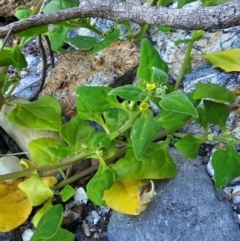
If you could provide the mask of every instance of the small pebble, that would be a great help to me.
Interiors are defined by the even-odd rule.
[[[83,223],[81,226],[82,229],[85,235],[85,236],[89,237],[91,235],[89,226],[87,225],[89,224]]]
[[[234,204],[240,203],[240,195],[236,196],[235,195],[232,199]],[[240,192],[240,185],[238,185],[234,187],[232,194],[237,193],[235,192]]]
[[[93,216],[93,221],[94,225],[97,224],[97,223],[100,219],[100,217],[98,213],[94,210],[94,211],[91,212],[92,218]]]
[[[240,177],[237,177],[233,179],[231,183],[235,183],[240,182]]]
[[[0,175],[7,174],[14,172],[22,171],[21,170],[20,165],[20,161],[17,157],[13,156],[5,156],[0,158]],[[11,183],[16,179],[7,179],[9,180],[5,180],[5,182],[10,183]]]
[[[207,165],[207,171],[209,175],[213,178],[214,176],[214,170],[212,164],[212,157],[211,157]]]
[[[86,204],[88,202],[88,198],[85,191],[82,187],[81,187],[77,189],[73,198],[74,198],[74,201],[79,205],[83,203]]]
[[[232,188],[228,187],[224,187],[223,190],[225,194],[229,196],[230,195],[232,194]]]
[[[25,241],[30,241],[31,238],[34,232],[32,229],[27,229],[23,232],[22,236],[22,240]]]

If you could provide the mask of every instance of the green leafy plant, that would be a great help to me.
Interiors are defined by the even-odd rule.
[[[47,96],[32,102],[9,99],[12,92],[20,80],[20,72],[27,64],[20,48],[36,35],[49,37],[52,49],[63,53],[62,43],[67,42],[83,50],[90,50],[92,55],[107,47],[121,35],[116,23],[114,28],[103,34],[91,24],[91,18],[73,20],[55,24],[50,32],[46,26],[26,30],[20,33],[22,44],[11,47],[5,47],[0,53],[0,67],[12,65],[17,71],[17,77],[8,77],[7,72],[0,75],[1,92],[0,105],[13,106],[7,117],[7,121],[14,125],[33,130],[50,131],[56,133],[56,138],[47,136],[31,140],[27,146],[32,160],[23,159],[15,163],[17,172],[8,171],[0,176],[0,181],[19,178],[12,187],[15,196],[21,196],[27,205],[29,210],[23,210],[24,218],[16,225],[21,225],[29,214],[32,206],[44,205],[34,217],[33,222],[36,230],[31,240],[58,240],[63,236],[65,240],[74,240],[73,235],[60,227],[62,218],[62,207],[58,205],[52,206],[52,199],[54,194],[61,194],[63,202],[67,200],[74,194],[74,190],[68,185],[85,175],[96,172],[87,185],[87,194],[91,201],[100,206],[107,204],[114,209],[128,214],[137,215],[144,210],[155,195],[153,183],[151,184],[150,197],[145,200],[141,191],[135,191],[132,199],[124,199],[125,205],[118,205],[116,196],[125,197],[134,190],[141,190],[146,184],[143,180],[150,180],[169,178],[176,176],[176,167],[168,151],[168,145],[172,144],[187,157],[196,158],[201,144],[207,141],[225,142],[226,147],[213,153],[212,160],[215,173],[214,180],[216,189],[221,188],[236,177],[240,176],[240,158],[233,145],[240,143],[226,128],[226,123],[230,113],[229,104],[233,104],[236,100],[235,93],[225,88],[215,84],[197,84],[195,92],[183,93],[179,88],[184,75],[191,70],[191,53],[194,43],[203,37],[204,31],[194,31],[191,38],[176,41],[176,45],[186,43],[188,47],[179,77],[174,87],[168,83],[168,66],[146,38],[141,41],[140,62],[137,72],[139,81],[136,86],[127,85],[116,88],[97,86],[81,86],[76,88],[77,99],[76,103],[77,115],[68,122],[62,122],[60,105],[54,98]],[[219,67],[226,71],[240,71],[229,67],[233,62],[236,67],[239,63],[238,58],[233,58],[230,50],[222,53],[215,53],[204,56],[215,67]],[[97,158],[99,163],[87,171],[75,175],[70,178],[64,176],[62,168],[80,162],[86,158]],[[70,39],[66,37],[69,30],[75,27],[82,27],[90,29],[102,37],[101,41],[93,37],[79,36]],[[45,13],[76,6],[79,1],[59,1],[51,0],[44,9]],[[194,120],[203,128],[203,135],[197,136],[177,132],[183,125]],[[65,179],[59,183],[51,176],[46,179],[41,178],[41,173],[57,169]],[[134,41],[141,39],[148,26],[144,25],[137,35],[132,35],[129,22],[123,22],[129,31],[126,37]],[[19,19],[24,19],[38,12],[25,8],[18,8],[16,15]],[[215,137],[207,131],[210,124],[220,126],[222,136]],[[1,186],[0,203],[7,188],[5,184]],[[96,122],[100,127],[100,131],[93,128],[89,121]],[[173,1],[157,1],[157,5],[167,5]],[[154,103],[159,110],[156,114],[149,106]],[[0,222],[1,231],[7,230]],[[15,228],[16,224],[7,229]]]

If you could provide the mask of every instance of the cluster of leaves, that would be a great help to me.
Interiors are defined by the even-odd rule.
[[[22,224],[28,217],[33,207],[44,205],[35,215],[33,221],[36,231],[31,240],[42,240],[42,235],[48,240],[56,240],[63,235],[66,240],[74,240],[73,235],[60,227],[62,216],[62,206],[52,206],[52,199],[54,195],[60,188],[64,187],[60,194],[64,202],[75,193],[68,184],[68,179],[56,184],[57,180],[53,177],[42,178],[39,173],[50,170],[57,169],[61,172],[62,167],[79,162],[85,158],[96,158],[100,161],[97,172],[87,185],[87,194],[91,201],[100,206],[107,205],[115,210],[128,214],[136,215],[145,209],[155,194],[152,182],[142,180],[162,179],[175,177],[176,168],[167,148],[171,143],[186,156],[192,158],[197,158],[200,145],[206,141],[220,141],[226,143],[226,148],[217,150],[213,155],[212,162],[215,173],[214,179],[216,188],[221,188],[236,177],[240,176],[240,157],[234,148],[234,144],[240,144],[226,129],[226,123],[230,113],[228,103],[233,103],[237,100],[235,94],[229,90],[216,84],[197,84],[195,91],[186,94],[176,88],[172,87],[168,82],[168,67],[147,39],[141,41],[140,62],[137,72],[137,76],[140,80],[137,86],[129,85],[116,88],[97,86],[92,87],[80,86],[75,91],[78,96],[76,106],[78,114],[66,123],[62,123],[60,104],[53,98],[49,96],[43,97],[33,102],[17,102],[8,98],[20,80],[19,77],[10,78],[7,74],[1,74],[1,106],[4,104],[14,106],[6,118],[10,123],[34,130],[46,130],[53,131],[59,135],[57,139],[46,137],[32,140],[27,146],[33,160],[8,158],[7,165],[14,166],[9,173],[0,176],[0,180],[8,180],[12,178],[22,178],[9,183],[0,182],[0,231],[8,231]],[[102,33],[91,25],[91,19],[86,18],[53,25],[50,32],[47,25],[27,30],[20,33],[21,43],[12,47],[4,47],[0,56],[0,66],[14,66],[18,73],[27,65],[20,48],[36,35],[45,35],[49,37],[52,49],[64,53],[62,43],[67,42],[83,50],[89,50],[93,54],[108,46],[120,37],[120,32],[117,26],[106,33]],[[227,72],[234,71],[239,71],[239,61],[232,52],[236,49],[209,54],[203,57],[215,67],[219,67]],[[204,31],[195,31],[191,38],[177,41],[175,45],[188,42],[189,46],[178,82],[179,85],[183,75],[191,70],[190,58],[193,44],[203,36]],[[176,132],[185,124],[194,119],[203,129],[204,134],[200,137]],[[72,38],[66,38],[70,28],[85,27],[105,38],[101,40],[92,37],[80,36]],[[79,1],[61,1],[53,0],[45,6],[44,12],[48,13],[61,9],[77,6]],[[11,220],[7,222],[3,213],[10,212],[9,200],[13,200],[17,211],[17,220]],[[32,10],[20,7],[15,15],[20,19],[28,18],[32,14]],[[216,138],[209,133],[209,124],[219,125],[223,135]],[[129,30],[127,37],[137,41],[148,26],[143,27],[137,36],[131,33],[129,23],[123,22]],[[97,130],[91,126],[89,121],[97,123],[102,129]],[[158,114],[153,113],[150,107],[153,103],[159,110]],[[173,1],[159,1],[157,5],[167,5]],[[110,160],[115,160],[114,164],[108,165]],[[10,190],[6,197],[6,189]],[[20,198],[13,199],[12,195]],[[158,138],[165,136],[164,140]]]

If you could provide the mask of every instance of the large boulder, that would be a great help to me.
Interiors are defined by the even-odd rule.
[[[227,240],[232,241],[238,241],[240,236],[240,230],[230,205],[228,201],[224,201],[220,199],[204,167],[199,160],[192,160],[185,157],[175,149],[170,149],[170,153],[178,168],[178,172],[175,178],[168,180],[160,181],[156,182],[156,187],[157,197],[144,213],[137,216],[129,216],[113,212],[108,225],[108,235],[109,241],[131,241],[135,240],[142,241],[167,241],[171,240],[178,241],[193,241],[200,240],[209,241],[214,240],[223,241]]]

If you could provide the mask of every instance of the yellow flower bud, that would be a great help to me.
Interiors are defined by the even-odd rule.
[[[149,104],[146,102],[142,102],[139,107],[141,111],[145,111],[149,108]]]
[[[155,89],[156,88],[156,84],[155,83],[151,84],[147,83],[146,85],[146,89],[150,91]]]
[[[207,136],[207,140],[210,141],[214,140],[213,139],[213,138],[212,134],[208,134]]]

